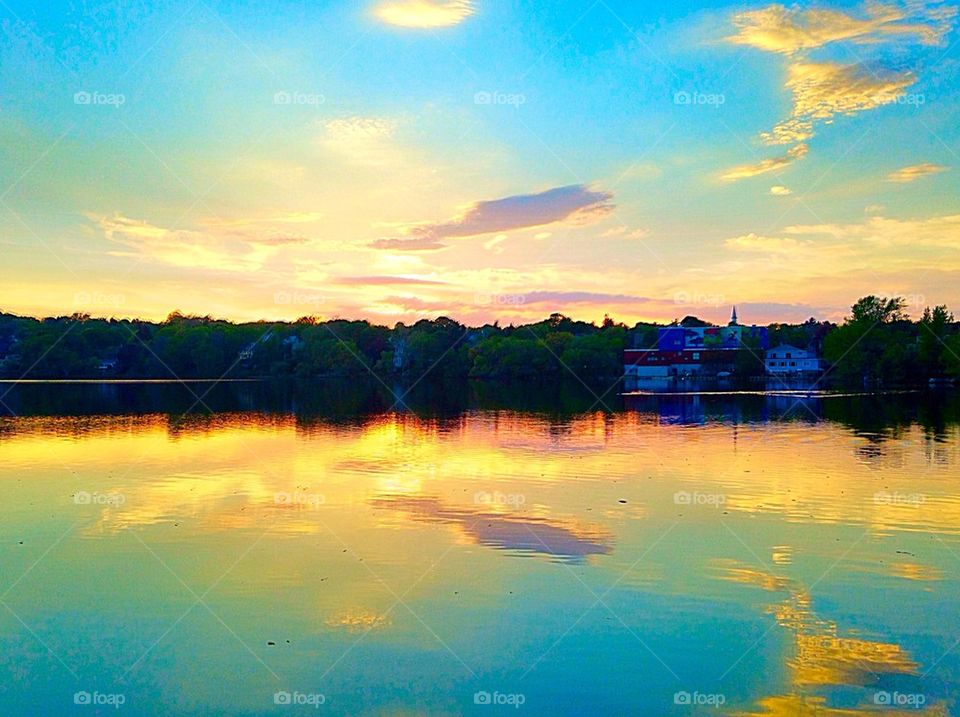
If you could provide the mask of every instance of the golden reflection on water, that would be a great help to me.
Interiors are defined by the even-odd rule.
[[[782,601],[770,605],[769,609],[779,627],[788,635],[792,635],[792,648],[786,661],[791,689],[790,694],[772,696],[758,699],[761,711],[737,713],[743,715],[860,715],[875,711],[870,709],[838,709],[829,707],[823,695],[809,694],[810,688],[850,685],[865,686],[875,682],[881,675],[918,675],[919,664],[898,644],[840,635],[838,625],[834,622],[820,618],[813,611],[811,594],[797,581],[738,564],[734,561],[716,561],[723,579],[760,588],[768,592],[785,593]],[[938,703],[905,712],[884,710],[884,714],[916,714],[947,715],[946,704]]]
[[[270,505],[277,491],[316,490],[321,481],[327,503],[355,503],[401,495],[441,501],[452,510],[465,509],[464,496],[446,489],[466,483],[481,489],[537,487],[523,507],[524,516],[537,507],[549,513],[565,512],[559,505],[538,504],[535,499],[550,483],[603,481],[610,477],[639,480],[649,477],[681,487],[723,491],[726,511],[775,514],[795,523],[862,523],[878,534],[909,530],[960,534],[960,494],[945,480],[949,468],[958,464],[956,428],[946,446],[939,440],[935,460],[928,449],[932,442],[915,429],[899,440],[871,444],[873,454],[866,460],[861,452],[866,440],[834,425],[676,428],[664,426],[637,414],[584,416],[556,426],[541,418],[508,414],[477,416],[443,424],[403,415],[384,416],[357,427],[298,424],[295,419],[233,414],[175,422],[163,416],[130,417],[4,419],[0,434],[7,466],[40,470],[102,468],[103,487],[128,493],[128,506],[103,521],[118,527],[157,522],[185,512],[204,516],[208,526],[236,527],[238,517],[223,505],[224,497],[236,495],[252,508]],[[423,519],[425,504],[408,514]],[[649,505],[633,505],[635,519]],[[620,515],[624,510],[607,506],[607,515]]]
[[[413,604],[461,593],[464,585],[484,585],[470,605],[499,609],[520,557],[535,557],[538,569],[596,571],[599,592],[614,584],[642,603],[644,592],[677,599],[728,600],[752,610],[746,585],[774,595],[764,607],[780,631],[786,689],[771,689],[743,704],[743,715],[859,715],[870,708],[836,706],[818,690],[838,686],[871,687],[879,676],[922,677],[921,661],[906,647],[878,636],[869,639],[814,611],[814,597],[842,568],[849,610],[857,609],[856,587],[877,583],[930,592],[931,600],[956,589],[954,555],[960,530],[960,489],[955,484],[960,436],[955,426],[935,442],[917,428],[904,429],[896,438],[863,437],[832,423],[674,426],[645,413],[591,414],[564,419],[491,411],[442,420],[393,413],[344,425],[249,413],[172,420],[166,416],[4,419],[0,423],[0,485],[7,524],[26,534],[42,515],[66,514],[86,539],[120,540],[131,530],[150,544],[205,546],[215,553],[233,536],[251,535],[264,545],[236,566],[236,594],[254,600],[260,591],[309,587],[310,600],[284,607],[309,628],[385,640],[402,633],[405,644],[429,645],[430,635],[413,638],[400,615],[390,612],[397,589]],[[927,630],[936,650],[949,641],[950,626],[905,626],[904,632]],[[948,714],[943,703],[933,703],[901,714]],[[797,577],[812,564],[825,576],[823,585]],[[757,555],[767,556],[774,567],[759,569],[743,561]],[[76,504],[79,493],[123,499]],[[864,542],[837,545],[845,528]],[[314,560],[322,573],[308,574],[300,566]],[[939,553],[922,547],[921,540],[944,547]],[[229,563],[243,550],[231,548]]]

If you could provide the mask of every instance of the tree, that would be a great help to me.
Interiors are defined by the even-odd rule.
[[[946,373],[948,348],[946,342],[950,326],[953,322],[953,316],[944,305],[939,305],[932,308],[925,308],[919,327],[918,355],[925,377],[941,377]]]
[[[907,318],[905,311],[906,303],[902,297],[884,298],[869,295],[858,300],[852,307],[850,321],[854,323],[889,323],[903,320]]]
[[[905,303],[902,298],[879,298],[871,295],[860,299],[852,306],[851,313],[842,326],[830,333],[824,340],[824,357],[833,364],[831,371],[842,380],[850,382],[860,381],[899,384],[909,382],[915,372],[911,369],[916,365],[916,328],[908,321],[904,311]]]

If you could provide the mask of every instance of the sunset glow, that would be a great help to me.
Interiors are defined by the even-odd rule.
[[[691,313],[722,322],[735,302],[748,322],[840,319],[857,296],[904,295],[915,315],[927,304],[960,304],[960,194],[956,6],[940,3],[698,7],[682,3],[657,8],[619,1],[542,7],[464,0],[380,0],[366,4],[324,2],[259,14],[253,6],[201,2],[188,9],[144,2],[123,13],[106,3],[92,33],[71,5],[14,2],[1,8],[0,229],[4,311],[32,315],[87,314],[161,319],[174,309],[232,319],[363,318],[384,324],[447,315],[469,324],[536,320],[556,311],[587,320],[668,320]]]

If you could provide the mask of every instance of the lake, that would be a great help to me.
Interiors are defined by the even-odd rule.
[[[960,402],[954,394],[811,395],[778,392],[618,395],[577,385],[543,387],[417,386],[410,390],[367,384],[0,384],[0,715],[108,714],[555,715],[769,715],[952,714],[960,694]]]

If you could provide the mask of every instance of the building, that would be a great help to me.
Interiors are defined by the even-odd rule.
[[[624,353],[624,375],[628,377],[643,378],[655,378],[688,377],[706,375],[715,376],[724,372],[732,372],[735,367],[735,353],[725,349],[714,349],[667,351],[657,349],[643,350],[628,349]]]
[[[736,350],[750,346],[759,352],[767,349],[769,344],[768,332],[765,327],[739,325],[735,307],[727,327],[711,326],[694,327],[674,326],[659,329],[656,349],[627,349],[624,353],[624,376],[632,378],[662,378],[696,376],[715,376],[734,372],[736,363]]]
[[[823,360],[818,357],[815,352],[807,349],[802,349],[789,345],[781,345],[766,351],[765,358],[766,374],[771,375],[798,374],[821,373],[825,368]]]

